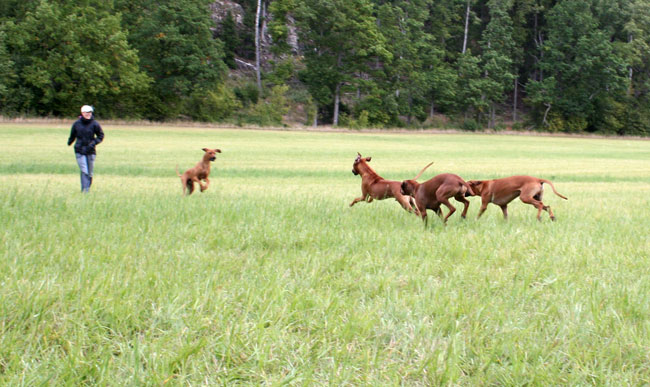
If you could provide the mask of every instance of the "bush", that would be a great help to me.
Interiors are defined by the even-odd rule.
[[[514,122],[512,126],[512,130],[516,131],[520,131],[525,129],[524,122],[520,121],[516,121],[518,122]]]
[[[627,135],[650,136],[650,108],[647,100],[634,103],[634,109],[632,103],[629,109],[626,109],[623,119],[623,126],[617,134],[622,135]]]
[[[254,105],[240,118],[244,122],[256,124],[261,126],[274,125],[281,125],[283,122],[283,116],[288,113],[288,103],[285,94],[288,90],[288,85],[274,86],[271,90],[268,98],[259,101]]]
[[[482,128],[480,124],[474,119],[466,119],[462,122],[461,127],[462,130],[471,131],[477,131],[482,130]]]
[[[547,118],[548,126],[543,126],[538,129],[554,133],[562,132],[569,133],[578,133],[584,131],[588,126],[587,120],[583,117],[579,117],[575,116],[568,118],[568,119],[559,114],[550,114]]]
[[[292,60],[288,59],[279,62],[271,61],[272,71],[265,74],[265,81],[273,85],[280,85],[287,84],[295,75],[295,66]]]
[[[381,98],[370,94],[357,104],[354,109],[359,120],[363,114],[364,127],[373,126],[387,126],[389,123],[397,121],[397,105],[394,98]]]
[[[353,129],[361,129],[370,127],[369,120],[369,115],[368,111],[364,110],[359,113],[359,117],[356,119],[346,113],[342,113],[339,118],[340,125],[346,127]]]
[[[193,120],[211,122],[223,120],[232,116],[238,110],[242,108],[242,104],[237,98],[232,90],[221,84],[216,90],[204,92],[194,92],[186,102],[186,106],[185,111]]]
[[[260,94],[256,84],[252,82],[249,82],[241,86],[237,86],[233,89],[236,96],[240,101],[244,107],[248,107],[249,105],[258,103],[260,96]]]

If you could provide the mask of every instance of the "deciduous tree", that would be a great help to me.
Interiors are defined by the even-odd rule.
[[[489,107],[489,120],[488,127],[493,128],[495,123],[496,106],[504,101],[509,91],[513,89],[513,82],[516,77],[513,60],[515,49],[515,45],[512,35],[513,31],[511,18],[508,13],[512,5],[510,0],[490,0],[488,4],[490,19],[483,33],[482,46],[483,50],[482,57],[482,64],[485,78],[483,94]]]
[[[598,22],[593,13],[591,0],[567,0],[557,4],[548,12],[547,38],[543,44],[544,55],[538,67],[544,74],[544,80],[531,82],[528,90],[537,111],[537,117],[543,117],[542,121],[548,118],[549,113],[555,118],[565,122],[559,126],[562,130],[577,131],[593,128],[598,106],[612,94],[626,88],[624,59],[616,52],[608,34],[598,27]]]
[[[135,114],[132,109],[141,94],[147,91],[149,78],[139,71],[137,53],[129,46],[125,33],[121,28],[119,15],[110,14],[110,9],[90,6],[80,6],[71,1],[51,2],[47,0],[40,0],[35,9],[27,12],[23,18],[6,23],[7,44],[17,77],[14,93],[8,102],[16,111],[45,115],[66,116],[78,111],[79,106],[86,104],[97,104],[98,113],[107,116],[129,116]]]
[[[302,76],[320,106],[333,106],[332,121],[333,125],[338,125],[339,111],[343,89],[347,87],[356,88],[360,82],[359,74],[369,72],[369,64],[391,59],[392,55],[385,47],[385,40],[378,28],[373,14],[374,10],[371,2],[367,0],[306,0],[298,3],[295,13],[300,32],[301,43],[304,49],[306,69]]]
[[[149,110],[149,118],[158,119],[177,118],[183,115],[191,116],[191,106],[186,106],[187,97],[198,91],[216,90],[223,79],[226,69],[223,60],[222,42],[213,38],[210,28],[212,24],[209,14],[207,0],[140,0],[121,3],[121,7],[139,7],[138,12],[131,12],[127,22],[129,29],[129,40],[139,52],[142,68],[153,80],[153,92],[148,102]]]

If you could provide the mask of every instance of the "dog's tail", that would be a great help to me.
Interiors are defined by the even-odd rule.
[[[551,181],[544,179],[540,179],[541,182],[546,183],[550,185],[554,193],[558,196],[566,200],[568,200],[568,198],[564,196],[557,192],[554,186]]]
[[[413,180],[417,180],[424,172],[427,168],[433,164],[433,162],[431,162],[422,169]]]
[[[177,164],[176,167],[176,173],[180,179],[181,175],[179,172],[179,168]]]

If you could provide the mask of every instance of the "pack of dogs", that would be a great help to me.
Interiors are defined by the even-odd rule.
[[[568,201],[568,198],[558,193],[552,182],[546,179],[523,175],[487,180],[472,180],[466,181],[458,175],[450,173],[441,173],[422,183],[416,181],[433,163],[426,165],[415,178],[401,181],[383,179],[369,164],[371,157],[363,157],[359,152],[353,163],[352,174],[361,176],[361,196],[354,199],[349,205],[351,207],[362,201],[369,203],[373,201],[393,198],[407,211],[420,217],[427,226],[427,210],[433,210],[445,224],[456,209],[449,200],[453,198],[464,206],[460,217],[466,218],[470,203],[466,197],[477,196],[481,198],[481,205],[477,218],[480,218],[487,208],[488,204],[493,203],[501,208],[505,220],[508,218],[507,205],[518,196],[522,202],[537,208],[537,220],[541,221],[542,211],[546,211],[553,222],[555,217],[550,207],[543,203],[544,184],[548,184],[556,195]],[[184,195],[191,195],[194,191],[194,185],[198,184],[201,192],[207,190],[210,182],[209,177],[212,162],[216,160],[216,153],[222,153],[220,149],[203,148],[204,154],[201,160],[194,167],[187,170],[181,175],[176,166],[176,172],[181,181]],[[450,211],[443,216],[442,205]]]

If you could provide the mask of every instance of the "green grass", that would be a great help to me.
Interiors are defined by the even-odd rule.
[[[1,124],[0,133],[0,385],[154,384],[431,385],[641,385],[650,383],[650,141],[454,134],[320,133],[189,128],[105,126],[106,141],[99,146],[94,183],[90,195],[79,194],[79,176],[72,149],[65,146],[69,128],[55,125]],[[435,162],[420,181],[442,172],[454,172],[469,180],[525,174],[551,179],[568,202],[546,191],[545,203],[551,205],[558,220],[535,221],[536,209],[517,200],[510,205],[507,223],[493,204],[479,221],[475,219],[480,201],[473,197],[467,221],[454,214],[446,227],[432,213],[428,229],[391,200],[347,206],[360,192],[360,178],[350,172],[357,151],[373,158],[370,164],[384,177],[397,180],[413,177],[429,161]],[[208,192],[185,197],[174,168],[187,169],[200,159],[203,147],[221,147]]]

